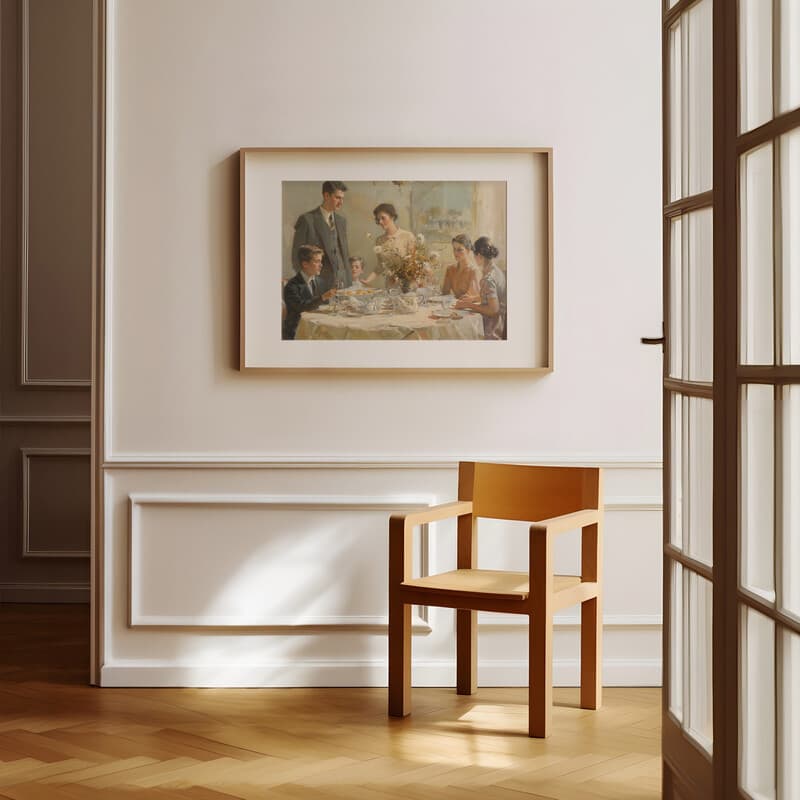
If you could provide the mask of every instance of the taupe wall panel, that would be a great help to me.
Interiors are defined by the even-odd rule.
[[[23,366],[27,381],[88,381],[90,377],[91,318],[91,265],[92,0],[23,0],[22,51],[23,87],[23,206],[22,210],[23,286]]]
[[[21,303],[22,145],[21,129],[22,125],[22,0],[3,0],[0,4],[0,126],[0,173],[4,177],[0,183],[0,416],[78,415],[87,418],[90,408],[90,395],[88,389],[54,388],[30,390],[21,386],[21,332],[22,328]],[[85,284],[90,278],[90,265],[87,261],[77,267],[76,285]],[[83,344],[86,348],[86,364],[90,358],[88,344]]]
[[[0,514],[4,524],[0,529],[0,591],[3,585],[26,583],[82,583],[88,586],[88,558],[25,558],[24,553],[22,449],[50,449],[59,448],[84,449],[88,447],[88,434],[84,426],[27,424],[15,425],[4,424],[0,428],[0,472],[3,482],[3,490],[0,494]],[[51,514],[59,504],[64,509],[64,499],[61,495],[62,488],[56,482],[48,493],[43,483],[46,475],[37,466],[34,470],[33,486],[36,505],[31,505],[31,515],[38,540],[45,535],[41,523],[43,515]],[[60,528],[47,533],[47,544],[57,549],[63,549],[75,539],[71,532],[66,543],[59,539]],[[75,472],[68,480],[80,482],[80,468],[86,469],[81,459],[75,458]],[[67,507],[66,513],[73,516],[72,528],[77,525],[74,517],[78,515]],[[88,478],[87,474],[86,501],[86,513],[88,517]],[[40,509],[39,503],[49,506],[50,510]]]
[[[87,449],[78,450],[60,447],[41,449],[26,449],[22,451],[23,498],[23,554],[28,557],[88,557],[90,542],[90,455]]]
[[[87,378],[90,365],[90,207],[91,85],[90,81],[91,3],[87,0],[33,0],[29,95],[31,114],[30,214],[26,231],[29,249],[27,292],[31,314],[23,315],[23,155],[26,149],[23,133],[23,0],[0,0],[0,203],[0,487],[0,601],[64,601],[88,599],[89,563],[88,557],[24,557],[23,450],[86,451],[89,447],[90,392],[87,386],[25,385],[22,352],[27,344],[31,378]],[[66,455],[62,460],[33,457],[29,511],[32,547],[63,553],[85,548],[89,505],[88,458]]]

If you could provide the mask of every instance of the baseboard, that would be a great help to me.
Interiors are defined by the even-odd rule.
[[[387,668],[384,660],[344,661],[320,661],[278,662],[261,665],[222,665],[184,666],[159,663],[128,662],[103,666],[101,674],[101,687],[215,687],[244,688],[335,687],[385,687],[387,683]],[[603,686],[661,686],[662,663],[660,659],[618,659],[605,661],[603,665]],[[528,675],[527,662],[516,660],[479,662],[478,670],[479,686],[527,686]],[[455,686],[455,661],[430,661],[415,664],[412,673],[412,684],[422,687]],[[558,659],[554,661],[553,680],[555,686],[577,686],[579,682],[579,661],[575,659]]]
[[[89,603],[90,599],[89,584],[30,583],[0,583],[0,603]]]

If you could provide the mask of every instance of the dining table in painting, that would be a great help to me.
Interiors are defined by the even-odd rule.
[[[323,306],[317,311],[303,313],[295,334],[297,340],[483,340],[483,324],[481,315],[475,312],[447,310],[436,304],[428,304],[408,310],[383,309],[377,313]]]

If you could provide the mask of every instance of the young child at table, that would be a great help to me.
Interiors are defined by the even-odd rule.
[[[366,288],[366,284],[361,280],[364,270],[364,265],[363,258],[359,256],[350,256],[349,261],[352,279],[351,288],[357,289]]]

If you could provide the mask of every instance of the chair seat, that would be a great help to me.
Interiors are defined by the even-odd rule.
[[[527,599],[530,593],[528,573],[474,569],[459,569],[421,578],[408,579],[402,582],[401,586],[436,593],[451,593],[456,592],[477,597],[491,597],[495,599],[522,600]],[[580,585],[582,579],[578,576],[564,575],[554,575],[553,582],[554,594]]]

